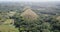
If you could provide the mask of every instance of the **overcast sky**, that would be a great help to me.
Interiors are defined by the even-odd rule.
[[[60,0],[0,0],[1,1],[27,1],[38,2],[43,2],[54,1],[60,1]]]

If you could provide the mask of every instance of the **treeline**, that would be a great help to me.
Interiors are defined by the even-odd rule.
[[[48,15],[49,16],[42,15],[41,14],[37,20],[32,20],[34,21],[30,20],[30,21],[27,19],[28,20],[24,19],[21,15],[20,17],[21,14],[16,12],[15,15],[11,16],[7,15],[7,13],[3,13],[3,11],[0,15],[0,32],[60,32],[60,20],[57,19],[58,16],[54,15],[56,16]]]
[[[39,20],[28,21],[28,19],[26,20],[21,16],[14,15],[16,16],[12,18],[16,19],[15,20],[14,24],[16,28],[19,28],[17,29],[21,32],[60,32],[60,23],[59,25],[60,21],[60,20],[57,20],[55,16],[41,16],[37,19]]]

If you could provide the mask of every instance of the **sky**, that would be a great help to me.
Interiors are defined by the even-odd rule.
[[[54,1],[60,1],[60,0],[0,0],[1,1],[13,1],[11,2],[16,1],[26,1],[29,2],[27,1],[36,2],[43,2]]]

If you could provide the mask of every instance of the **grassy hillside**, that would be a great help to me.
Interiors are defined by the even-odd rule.
[[[5,25],[0,25],[0,32],[19,32],[18,29],[13,26]]]

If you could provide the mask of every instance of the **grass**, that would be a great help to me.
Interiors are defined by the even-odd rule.
[[[13,24],[14,23],[14,19],[8,19],[3,23],[6,24]]]
[[[18,29],[13,26],[5,25],[0,25],[0,32],[19,32]]]

